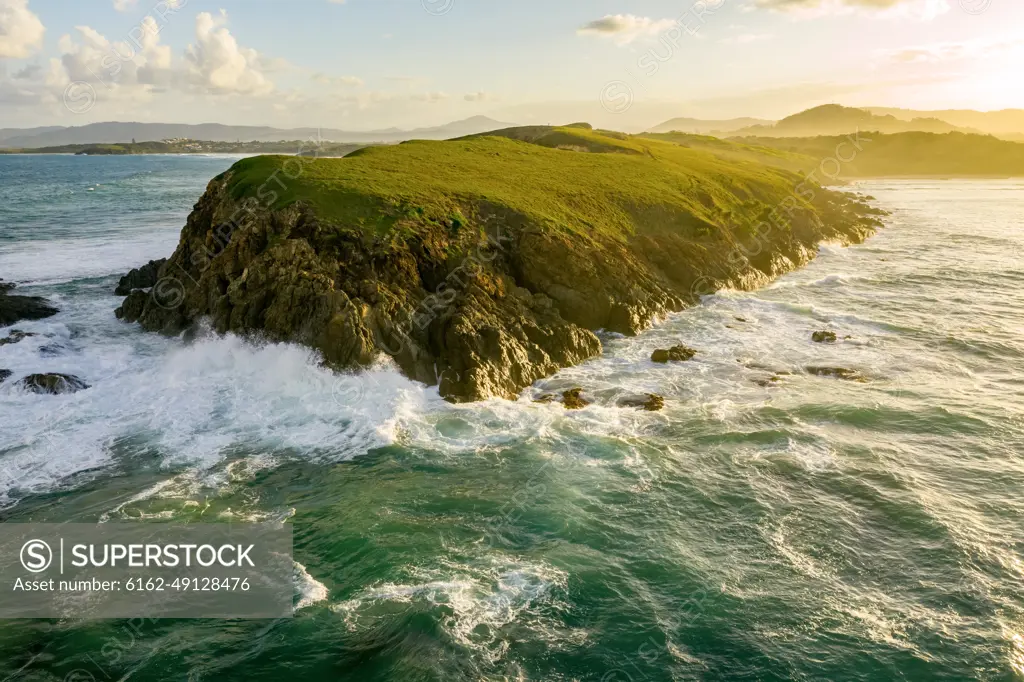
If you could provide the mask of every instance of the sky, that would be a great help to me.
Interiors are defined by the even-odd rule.
[[[746,116],[776,119],[816,105],[891,106],[919,109],[970,108],[984,110],[1024,107],[1024,2],[1018,0],[392,0],[0,0],[0,128],[130,121],[326,127],[359,130],[426,127],[478,115],[518,124],[585,121],[618,130],[641,130],[677,116],[718,119]]]

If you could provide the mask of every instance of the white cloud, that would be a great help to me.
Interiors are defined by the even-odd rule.
[[[676,21],[672,19],[655,20],[648,17],[641,17],[630,14],[607,15],[599,19],[589,22],[576,31],[581,35],[591,35],[612,40],[620,45],[626,45],[638,39],[657,35],[671,28],[676,25]]]
[[[249,48],[242,48],[224,25],[228,17],[223,11],[216,17],[207,12],[200,13],[196,19],[196,43],[187,47],[185,55],[186,71],[190,83],[215,93],[265,94],[273,90],[273,85],[260,69],[261,58],[258,52]]]
[[[811,18],[828,15],[857,13],[868,14],[885,18],[910,18],[928,21],[951,10],[948,0],[754,0],[754,7],[788,13]]]
[[[28,9],[27,0],[0,0],[0,58],[26,58],[36,49],[41,46],[45,28],[39,18]]]
[[[93,28],[86,26],[77,26],[80,43],[69,35],[62,36],[57,44],[63,55],[59,60],[51,60],[60,68],[52,69],[48,81],[57,85],[75,81],[85,81],[105,86],[110,89],[144,86],[172,86],[176,79],[173,70],[171,47],[160,44],[159,26],[153,18],[147,16],[131,33],[131,40],[112,42]]]
[[[989,60],[1009,52],[1022,50],[1024,46],[1024,39],[1006,39],[1002,40],[975,41],[938,43],[885,50],[878,53],[886,61],[904,64],[925,63],[947,63],[968,60]]]
[[[133,9],[137,4],[138,0],[113,0],[113,6],[116,11],[121,12],[127,12]]]

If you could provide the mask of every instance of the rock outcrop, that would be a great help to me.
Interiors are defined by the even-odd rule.
[[[816,331],[812,333],[812,341],[818,343],[835,343],[837,340],[837,334],[832,331],[822,330],[820,331]]]
[[[60,311],[43,297],[13,295],[9,293],[16,286],[11,283],[7,283],[0,280],[0,327],[10,325],[22,320],[32,320],[43,319],[55,315]]]
[[[166,258],[152,261],[138,268],[133,269],[127,274],[120,278],[119,282],[115,290],[115,295],[126,296],[136,289],[149,289],[156,285],[159,279],[159,274],[160,270],[166,262]]]
[[[0,338],[0,346],[18,343],[26,338],[30,338],[36,336],[36,333],[26,332],[16,329],[12,329],[7,337],[3,338]]]
[[[7,379],[11,377],[13,373],[11,370],[5,369],[0,369],[0,384],[4,383]]]
[[[677,345],[667,349],[658,349],[653,352],[651,356],[651,360],[656,363],[663,364],[670,362],[682,362],[690,360],[697,354],[696,350],[683,345]]]
[[[665,402],[664,397],[656,394],[647,394],[642,396],[628,397],[619,400],[618,405],[622,407],[636,408],[654,412],[662,410]]]
[[[177,334],[207,319],[214,330],[307,344],[320,351],[326,364],[339,368],[364,366],[386,353],[409,378],[435,386],[452,402],[496,397],[513,398],[535,381],[601,353],[597,329],[634,335],[666,313],[679,310],[721,287],[752,288],[810,260],[822,239],[850,243],[865,239],[878,224],[855,199],[814,186],[813,198],[794,198],[799,176],[729,165],[675,145],[577,129],[558,129],[557,147],[575,135],[590,148],[586,153],[497,138],[414,143],[362,150],[342,159],[301,160],[284,156],[245,159],[211,182],[188,219],[176,251],[157,272],[151,291],[132,290],[116,313],[119,318],[162,333]],[[787,205],[785,226],[766,228],[773,202]],[[617,145],[646,148],[625,153],[600,153]],[[627,193],[622,178],[636,178]],[[665,189],[650,195],[650,182]]]
[[[37,393],[54,394],[72,393],[89,388],[88,384],[73,375],[57,374],[36,374],[30,375],[18,381],[17,385]]]

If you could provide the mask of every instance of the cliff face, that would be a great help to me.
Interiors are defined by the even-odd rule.
[[[856,242],[870,234],[876,223],[862,203],[818,187],[794,193],[800,179],[777,170],[748,167],[735,169],[707,155],[650,140],[643,143],[584,130],[557,129],[555,149],[545,145],[543,131],[524,142],[493,137],[372,149],[345,159],[299,160],[276,156],[245,160],[211,182],[186,223],[177,249],[160,271],[160,281],[149,291],[132,291],[117,316],[163,333],[178,333],[206,317],[218,332],[259,333],[270,339],[300,342],[317,348],[330,365],[341,368],[368,365],[381,353],[389,354],[408,377],[438,386],[442,395],[457,402],[497,396],[512,398],[536,380],[600,353],[599,328],[634,335],[663,313],[676,310],[721,287],[752,288],[811,259],[820,240]],[[770,220],[769,212],[780,204],[784,219]]]

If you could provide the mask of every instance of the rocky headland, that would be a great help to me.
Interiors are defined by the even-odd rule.
[[[720,288],[751,289],[809,261],[822,241],[850,244],[864,240],[880,224],[876,212],[855,196],[822,188],[789,171],[668,142],[594,130],[581,126],[517,128],[463,139],[366,148],[340,160],[269,156],[244,159],[210,182],[183,228],[178,247],[168,260],[125,279],[121,290],[132,289],[116,314],[151,330],[176,335],[208,320],[213,329],[307,344],[319,350],[325,362],[338,369],[365,366],[388,354],[409,378],[438,386],[446,400],[469,401],[495,396],[513,398],[535,381],[600,353],[599,329],[633,336],[666,312],[677,311]]]

